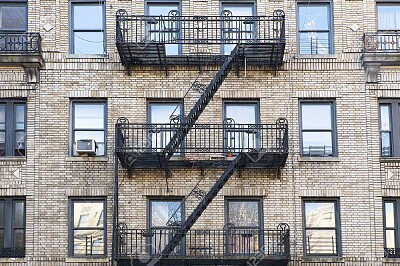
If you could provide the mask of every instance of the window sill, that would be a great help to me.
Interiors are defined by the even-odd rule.
[[[26,161],[26,157],[24,156],[17,156],[19,157],[13,156],[3,156],[5,157],[0,157],[0,161]]]
[[[104,59],[108,58],[108,54],[68,54],[66,58],[69,59]]]
[[[337,59],[337,56],[334,54],[322,54],[324,55],[318,54],[298,54],[297,57],[299,59]]]
[[[329,256],[330,255],[325,256],[321,256],[313,255],[315,256],[309,255],[311,256],[303,257],[302,260],[304,262],[345,262],[345,261],[342,257],[334,256],[335,255]]]
[[[66,264],[67,263],[91,263],[89,262],[96,263],[106,263],[110,261],[109,258],[105,257],[94,257],[96,258],[90,257],[69,257],[65,259]]]
[[[65,160],[67,162],[108,162],[109,158],[107,157],[101,156],[103,157],[98,157],[80,156],[68,156],[70,157],[66,157]]]
[[[390,262],[394,262],[398,263],[400,260],[400,258],[383,258],[383,262],[390,263]]]
[[[26,258],[0,258],[0,263],[25,263],[27,262]]]
[[[393,162],[400,162],[400,157],[380,157],[380,162],[384,162],[388,163]]]
[[[340,158],[338,157],[305,157],[299,156],[298,159],[299,162],[340,162]]]

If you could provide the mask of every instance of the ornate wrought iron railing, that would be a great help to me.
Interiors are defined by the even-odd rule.
[[[392,31],[390,32],[365,33],[364,34],[363,38],[364,48],[364,52],[374,52],[399,53],[400,51],[400,32],[398,31]]]
[[[116,231],[117,236],[115,245],[116,251],[116,259],[122,259],[126,258],[133,259],[163,259],[162,251],[172,237],[178,233],[186,234],[180,243],[168,257],[169,259],[174,258],[190,259],[191,258],[201,259],[226,258],[249,259],[253,256],[263,256],[267,258],[282,259],[290,259],[290,230],[288,224],[281,224],[275,229],[270,230],[256,229],[247,229],[231,228],[220,230],[189,230],[185,232],[181,229],[168,228],[150,229],[127,229],[126,226],[119,226]]]
[[[116,19],[117,31],[116,39],[117,43],[136,43],[140,44],[153,43],[178,44],[227,44],[268,42],[275,41],[280,42],[285,40],[285,21],[283,11],[275,11],[273,16],[233,16],[230,11],[223,11],[220,16],[183,16],[176,10],[171,11],[167,16],[130,15],[124,10],[118,10]]]
[[[41,37],[39,33],[0,33],[0,54],[6,54],[10,53],[15,54],[41,54]]]
[[[242,152],[263,152],[286,153],[288,150],[288,124],[284,121],[279,120],[274,124],[236,124],[231,121],[223,124],[195,124],[182,142],[179,150],[174,153],[177,155],[196,153],[206,153],[212,155],[214,154],[228,156],[235,153]],[[142,153],[147,152],[162,153],[175,132],[181,124],[177,123],[161,124],[149,124],[121,123],[116,125],[117,135],[117,152],[131,152]]]

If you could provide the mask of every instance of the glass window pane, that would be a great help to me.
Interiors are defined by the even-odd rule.
[[[157,16],[163,15],[161,16],[167,16],[170,11],[173,10],[178,10],[179,12],[179,4],[177,3],[149,3],[147,4],[148,10],[148,15]]]
[[[75,115],[74,113],[75,124],[74,128],[77,129],[81,128],[92,129],[103,129],[104,127],[104,116],[105,104],[76,104],[74,105],[75,109]]]
[[[252,227],[259,227],[259,201],[229,201],[229,223],[233,224],[237,227],[245,226]]]
[[[15,133],[15,149],[25,149],[25,138],[26,136],[25,131],[18,131],[16,132]]]
[[[305,205],[306,223],[306,227],[335,227],[335,203],[333,202],[306,202]]]
[[[15,230],[14,231],[14,244],[15,248],[20,249],[24,249],[25,245],[25,243],[24,238],[25,234],[23,229],[17,229]]]
[[[390,131],[391,129],[390,109],[390,105],[380,105],[380,129],[383,130]]]
[[[400,5],[389,5],[379,4],[377,5],[377,9],[378,15],[377,13],[378,21],[378,30],[382,31],[391,30],[400,30]]]
[[[331,130],[332,128],[331,104],[309,104],[304,103],[301,104],[302,122],[302,129],[322,129]]]
[[[303,132],[302,134],[303,148],[303,154],[306,155],[313,155],[318,156],[328,155],[328,156],[333,154],[332,141],[332,132]]]
[[[3,228],[4,226],[4,222],[5,216],[4,212],[5,210],[4,205],[4,201],[0,201],[0,228]]]
[[[103,30],[103,4],[75,4],[73,6],[74,26],[73,24],[74,30]]]
[[[172,218],[171,221],[175,221],[180,222],[182,221],[182,210],[180,206],[181,205],[181,201],[152,201],[151,204],[151,227],[165,227],[170,218]]]
[[[85,139],[94,139],[96,142],[97,146],[97,150],[96,154],[100,156],[105,154],[105,135],[104,137],[105,132],[103,131],[75,131],[75,142],[76,140]],[[76,146],[74,142],[73,145],[73,154],[76,155],[77,155],[76,150]]]
[[[74,255],[104,255],[104,230],[74,230]]]
[[[92,32],[78,32],[76,31],[72,34],[74,34],[74,54],[100,54],[98,55],[104,54],[104,49],[105,45],[104,34],[102,31]]]
[[[384,156],[391,156],[391,136],[389,132],[381,132],[381,155]]]
[[[336,234],[336,230],[307,230],[306,233],[306,241],[307,253],[312,254],[336,254],[337,252]]]
[[[24,211],[25,213],[24,202],[22,201],[14,201],[14,208],[13,225],[14,227],[23,228],[24,226]]]
[[[5,152],[5,147],[6,149],[5,142],[5,132],[1,132],[0,130],[0,156],[4,156],[6,155]]]
[[[256,115],[257,105],[255,104],[226,104],[225,107],[225,117],[228,118],[232,118],[235,122],[237,124],[255,124],[256,122]]]
[[[25,128],[25,105],[17,104],[19,105],[15,105],[15,118],[16,128],[17,130],[20,129],[24,130]]]
[[[2,229],[0,229],[0,248],[4,248],[4,230]]]
[[[394,202],[385,202],[385,226],[387,227],[394,228],[395,226],[395,212],[394,208],[395,204]]]
[[[4,104],[1,104],[0,107],[0,130],[5,130],[5,121],[6,123],[5,116],[5,110],[6,108]]]
[[[323,5],[325,4],[317,5],[311,5],[299,5],[299,24],[298,26],[301,31],[306,30],[329,30],[329,5]]]
[[[182,112],[180,103],[151,103],[150,106],[150,123],[170,123],[170,119],[171,115],[180,115]]]
[[[0,29],[18,30],[22,30],[20,31],[26,30],[27,26],[27,8],[23,6],[11,6],[5,5],[1,6],[0,4]]]
[[[103,227],[103,223],[98,224],[99,218],[102,215],[104,203],[102,202],[74,202],[74,226],[75,228],[90,227],[99,227],[99,228]]]
[[[300,54],[329,54],[329,33],[327,32],[302,32],[304,33],[300,33],[299,38],[300,46],[299,44],[300,50]]]
[[[395,234],[395,230],[386,230],[386,248],[396,248]]]

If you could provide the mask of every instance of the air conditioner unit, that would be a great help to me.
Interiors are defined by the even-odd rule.
[[[98,147],[95,140],[93,139],[78,139],[75,144],[76,148],[76,152],[80,155],[84,154],[91,155],[96,155],[96,152]]]

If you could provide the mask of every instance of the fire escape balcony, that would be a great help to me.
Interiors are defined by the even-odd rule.
[[[195,166],[224,168],[228,166],[238,153],[246,153],[244,167],[278,169],[284,167],[288,154],[288,127],[286,119],[279,119],[275,124],[194,124],[178,149],[174,151],[174,155],[168,163],[170,168],[182,168]],[[165,147],[171,139],[178,128],[183,126],[179,123],[159,124],[140,124],[128,123],[116,123],[116,152],[123,167],[128,169],[163,168],[167,162],[165,156],[168,151]]]
[[[363,39],[364,47],[362,57],[362,62],[365,68],[366,72],[367,82],[378,82],[378,74],[380,66],[400,66],[400,31],[388,31],[386,32],[364,33]]]
[[[257,65],[277,67],[283,63],[283,57],[285,46],[285,19],[284,12],[280,10],[275,11],[272,16],[233,16],[230,11],[223,11],[220,16],[183,16],[177,11],[173,10],[166,16],[129,15],[125,10],[118,10],[116,20],[116,43],[122,64],[127,67],[134,65],[221,65],[235,45],[239,44],[239,50],[243,63],[251,65]]]
[[[43,66],[44,62],[42,54],[41,45],[41,37],[39,33],[22,33],[0,32],[0,66],[11,67],[24,67],[27,77],[27,83],[35,83],[39,82],[39,69]]]
[[[229,228],[221,230],[185,230],[172,228],[160,229],[127,229],[126,226],[120,227],[116,230],[118,244],[116,247],[115,258],[118,266],[133,265],[246,265],[287,265],[290,259],[290,230],[287,224],[279,224],[276,229],[269,230]],[[167,257],[163,256],[162,251],[172,236],[177,234],[184,234],[184,236],[172,253]]]

